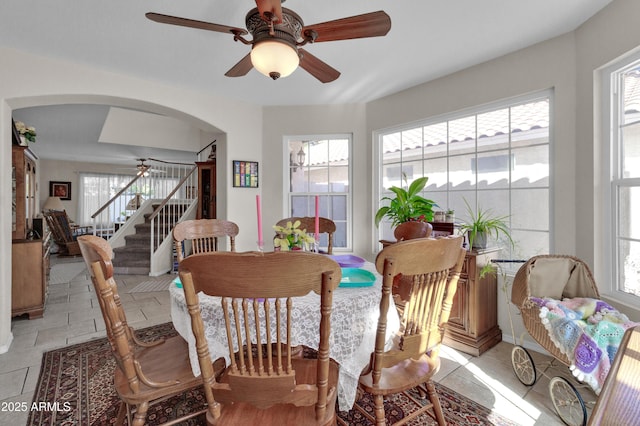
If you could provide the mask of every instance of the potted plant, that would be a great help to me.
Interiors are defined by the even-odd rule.
[[[390,219],[392,225],[397,231],[400,226],[407,223],[412,224],[406,226],[420,227],[424,228],[424,236],[428,235],[428,230],[431,226],[427,222],[432,221],[434,213],[433,208],[438,206],[433,200],[426,199],[420,195],[427,183],[429,177],[421,177],[414,180],[405,188],[393,186],[389,189],[395,194],[395,198],[387,197],[383,197],[381,201],[389,201],[389,205],[385,206],[379,208],[375,215],[375,223],[377,227],[384,218]],[[407,184],[406,174],[404,175],[405,184]]]
[[[514,243],[509,232],[509,228],[507,224],[508,216],[494,216],[490,210],[484,210],[480,207],[474,212],[470,206],[466,199],[464,199],[469,217],[467,221],[463,221],[459,228],[461,233],[467,233],[468,237],[469,245],[472,249],[482,249],[486,248],[487,236],[494,235],[496,239],[499,238],[500,234],[504,235],[513,247]]]

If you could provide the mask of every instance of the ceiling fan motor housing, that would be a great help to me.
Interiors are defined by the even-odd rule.
[[[262,42],[269,41],[273,41],[282,43],[290,47],[299,56],[297,46],[300,39],[303,26],[303,22],[299,15],[289,9],[283,8],[282,10],[283,22],[272,25],[261,17],[257,8],[253,8],[246,16],[246,28],[253,37],[252,44],[254,48]],[[270,75],[274,80],[280,77],[280,73],[271,73]]]

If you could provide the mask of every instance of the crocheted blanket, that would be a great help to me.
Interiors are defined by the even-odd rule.
[[[533,297],[530,299],[540,306],[540,317],[551,339],[558,348],[571,362],[570,368],[573,374],[577,379],[590,385],[597,395],[599,394],[610,368],[625,330],[638,324],[630,321],[628,317],[605,302],[590,298],[574,298],[561,301],[546,298],[542,299]]]

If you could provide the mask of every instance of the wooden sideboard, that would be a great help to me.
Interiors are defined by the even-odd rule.
[[[471,251],[467,253],[455,296],[450,317],[446,327],[443,343],[448,346],[474,356],[478,356],[498,343],[502,340],[502,333],[498,325],[497,302],[497,281],[496,274],[486,274],[480,279],[480,270],[498,255],[499,248],[476,251]]]
[[[12,145],[12,206],[13,212],[12,235],[12,317],[28,313],[29,319],[43,317],[49,278],[50,234],[47,227],[42,218],[36,218],[36,200],[38,192],[37,181],[37,157],[25,146]]]
[[[47,230],[42,239],[26,240],[14,240],[12,244],[12,316],[28,314],[29,319],[39,318],[43,317],[49,279],[50,261],[50,234]]]

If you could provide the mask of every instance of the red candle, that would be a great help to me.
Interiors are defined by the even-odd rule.
[[[319,241],[319,196],[316,195],[315,198],[315,237],[316,241]]]
[[[262,224],[261,203],[260,196],[259,193],[256,197],[257,220],[258,232],[258,246],[261,247],[263,246],[263,239]]]

